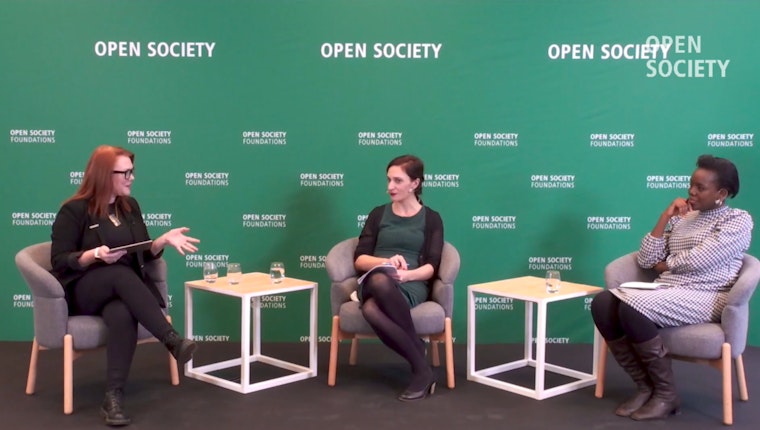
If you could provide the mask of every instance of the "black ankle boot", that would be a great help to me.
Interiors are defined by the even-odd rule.
[[[167,333],[161,341],[171,353],[176,360],[179,366],[183,366],[188,361],[192,358],[193,354],[197,348],[196,342],[187,339],[181,338],[175,330],[172,330]]]
[[[107,390],[101,409],[101,414],[104,418],[107,425],[112,426],[125,426],[131,424],[131,419],[124,414],[122,403],[123,405],[123,393],[121,389]]]

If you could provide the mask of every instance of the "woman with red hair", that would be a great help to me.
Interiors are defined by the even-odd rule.
[[[167,245],[176,248],[179,253],[196,252],[199,240],[185,235],[189,229],[185,227],[173,229],[153,240],[149,250],[133,252],[113,248],[150,239],[137,201],[130,196],[134,178],[134,154],[123,148],[103,145],[95,149],[87,164],[82,184],[74,195],[64,202],[52,226],[52,272],[64,287],[71,315],[101,315],[109,330],[106,346],[107,354],[107,384],[105,397],[101,410],[107,425],[122,426],[132,422],[123,411],[123,391],[136,347],[138,322],[165,345],[181,366],[191,358],[197,346],[192,340],[183,339],[167,320],[161,308],[167,306],[158,290],[146,277],[143,269],[145,262],[159,258]]]

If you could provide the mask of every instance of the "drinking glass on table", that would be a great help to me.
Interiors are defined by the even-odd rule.
[[[234,285],[240,283],[242,275],[242,272],[240,263],[227,263],[227,280],[229,284]]]
[[[560,291],[561,282],[560,273],[558,270],[547,270],[545,280],[546,292],[551,294],[556,293]]]
[[[276,284],[282,282],[285,277],[285,270],[284,263],[280,262],[272,262],[270,266],[270,278],[272,282]]]
[[[218,276],[218,268],[214,262],[207,261],[203,263],[203,276],[205,281],[209,283],[213,283],[217,280]]]

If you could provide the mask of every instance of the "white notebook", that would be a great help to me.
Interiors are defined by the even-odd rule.
[[[665,284],[650,282],[625,282],[620,285],[620,287],[625,288],[642,289],[653,290],[665,285]]]

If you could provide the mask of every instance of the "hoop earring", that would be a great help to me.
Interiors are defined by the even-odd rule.
[[[717,206],[722,206],[723,202],[722,200],[718,199],[714,201]]]

